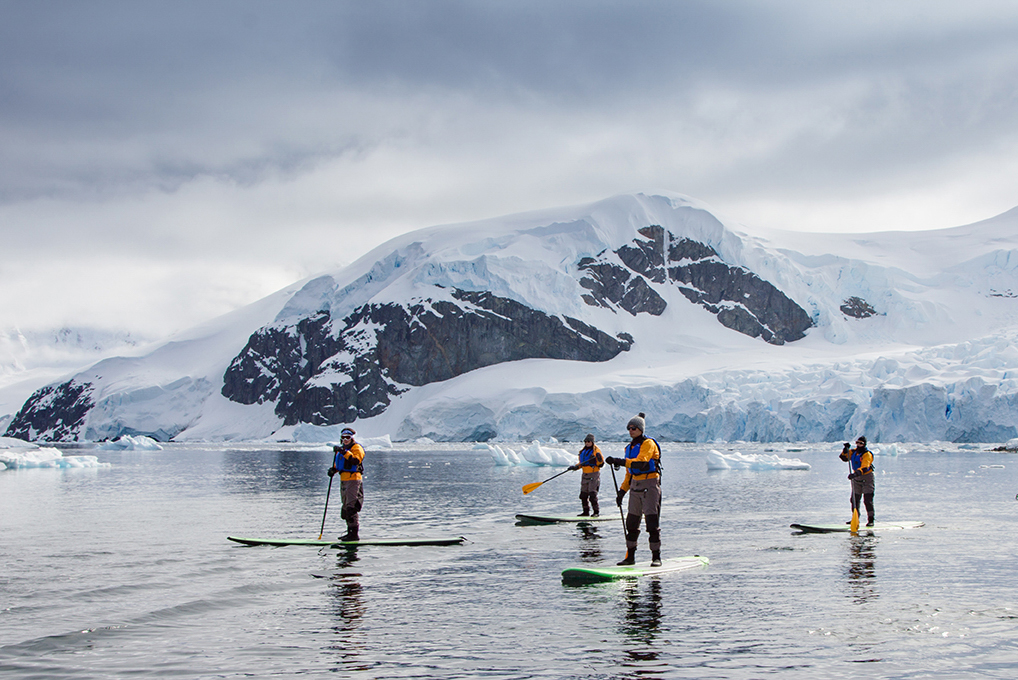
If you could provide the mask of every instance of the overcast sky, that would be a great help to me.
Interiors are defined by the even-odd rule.
[[[1018,206],[1018,2],[969,0],[614,2],[505,1],[193,2],[0,0],[0,328],[38,329],[65,324],[133,330],[154,337],[185,328],[266,295],[308,274],[350,262],[392,236],[421,227],[596,200],[625,192],[667,190],[691,195],[742,224],[812,231],[916,230],[957,226],[990,217]]]

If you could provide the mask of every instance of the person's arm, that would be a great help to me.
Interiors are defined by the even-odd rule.
[[[362,464],[366,453],[359,443],[354,443],[345,453],[345,458],[351,458]]]

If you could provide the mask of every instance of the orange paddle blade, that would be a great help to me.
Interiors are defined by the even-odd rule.
[[[522,488],[523,494],[528,494],[543,484],[545,482],[534,482],[536,483],[531,483],[523,486]]]
[[[853,509],[853,513],[851,522],[850,527],[850,531],[853,533],[857,532],[859,527],[859,513],[857,508]]]

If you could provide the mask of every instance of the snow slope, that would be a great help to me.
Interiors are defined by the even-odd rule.
[[[337,321],[366,304],[432,302],[453,290],[486,291],[560,318],[572,317],[612,335],[630,334],[634,346],[605,362],[528,359],[492,365],[402,391],[381,414],[354,422],[360,434],[404,440],[425,437],[435,440],[530,440],[548,436],[577,441],[588,431],[603,439],[621,439],[626,420],[640,410],[648,414],[648,433],[665,440],[836,441],[866,432],[871,441],[1004,441],[1018,435],[1018,209],[976,224],[939,231],[830,235],[767,231],[726,223],[704,205],[683,195],[635,195],[618,196],[601,202],[411,232],[386,243],[349,266],[298,283],[255,304],[178,337],[142,357],[107,359],[72,377],[95,386],[95,402],[76,438],[98,440],[141,434],[164,440],[280,439],[330,440],[336,428],[284,424],[269,402],[244,405],[223,397],[223,373],[256,330],[271,326],[283,328],[324,309]],[[744,268],[777,288],[808,313],[813,325],[802,339],[773,345],[720,324],[717,316],[665,280],[650,285],[668,305],[659,316],[585,303],[576,265],[585,258],[608,257],[634,240],[639,229],[660,224],[670,236],[709,245],[728,266]],[[866,314],[849,316],[850,300],[861,301]]]

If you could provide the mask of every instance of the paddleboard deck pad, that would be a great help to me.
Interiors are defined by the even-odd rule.
[[[295,545],[325,547],[394,546],[440,546],[460,544],[466,541],[466,537],[428,538],[367,539],[356,541],[341,541],[334,539],[291,539],[251,538],[228,536],[228,540],[251,546],[259,545],[278,546],[286,546]]]
[[[702,556],[696,555],[663,560],[660,567],[651,567],[649,561],[640,563],[630,566],[578,566],[565,569],[562,573],[563,583],[588,583],[612,581],[622,579],[628,579],[665,574],[692,569],[706,567],[709,563],[709,559]]]
[[[833,524],[791,524],[790,527],[799,531],[807,533],[850,533],[851,529],[850,525],[843,523],[835,523]],[[918,528],[924,526],[924,522],[918,521],[902,521],[898,522],[876,522],[874,526],[868,527],[861,523],[858,528],[858,532],[875,532]]]
[[[615,520],[622,521],[617,515],[586,516],[568,515],[544,515],[516,514],[516,519],[522,523],[537,524],[570,523],[586,523],[609,522]]]

